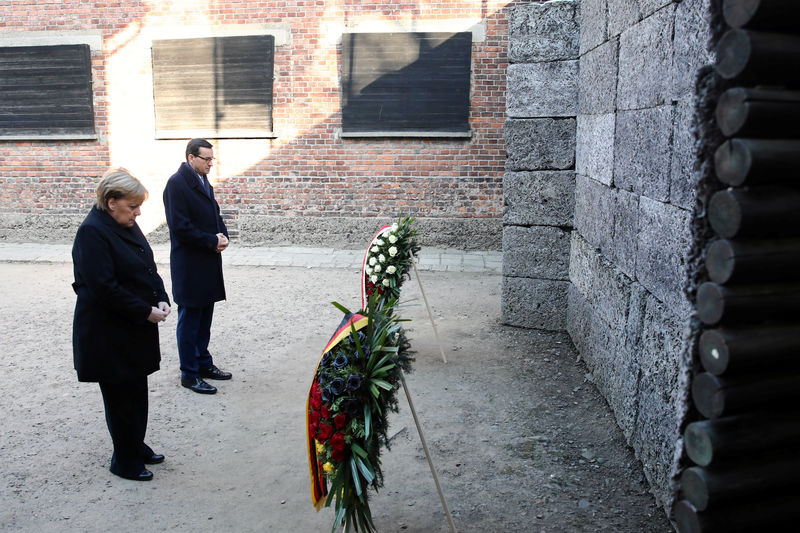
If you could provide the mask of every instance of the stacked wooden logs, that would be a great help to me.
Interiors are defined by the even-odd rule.
[[[707,218],[717,237],[706,249],[705,259],[709,280],[697,290],[697,313],[706,328],[699,338],[699,354],[703,370],[692,378],[691,396],[696,409],[705,419],[689,423],[684,432],[685,453],[694,464],[684,469],[680,481],[682,498],[676,505],[673,516],[680,532],[800,531],[800,285],[800,0],[724,0],[722,10],[729,29],[718,42],[716,72],[731,85],[720,97],[716,109],[716,122],[726,139],[714,153],[715,176],[728,188],[714,193],[708,204]]]

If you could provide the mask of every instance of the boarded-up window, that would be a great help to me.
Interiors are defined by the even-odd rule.
[[[270,35],[251,36],[221,37],[154,41],[152,48],[156,133],[157,138],[228,137],[272,137],[274,37]]]
[[[85,44],[72,45],[0,47],[0,138],[95,138],[93,110],[90,47]]]
[[[472,36],[470,32],[452,33],[352,33],[342,35],[342,121],[343,135],[427,136],[468,134],[471,50]]]

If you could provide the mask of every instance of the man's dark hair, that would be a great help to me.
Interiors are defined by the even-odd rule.
[[[201,147],[206,148],[214,148],[209,142],[204,139],[197,138],[189,141],[186,147],[185,157],[188,162],[188,156],[190,155],[199,156],[199,150]]]

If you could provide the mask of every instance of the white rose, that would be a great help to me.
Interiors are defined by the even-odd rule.
[[[382,236],[384,237],[388,237],[389,236],[391,232],[391,228],[387,228],[382,232]]]
[[[376,253],[379,251],[379,247],[377,246],[373,246],[370,250],[371,252]]]
[[[382,268],[380,264],[374,266],[374,272],[381,272]]]
[[[381,239],[377,239],[376,238],[375,243],[377,246],[382,246],[384,245],[384,241],[381,240]]]
[[[393,223],[395,224],[392,224],[391,229],[392,232],[396,232],[398,228],[398,224],[397,223]]]
[[[370,257],[368,262],[370,266],[374,266],[376,264],[377,260],[373,255],[372,257]]]
[[[396,271],[397,270],[395,266],[393,265],[389,265],[386,270],[387,273],[390,274],[394,274]]]
[[[389,248],[388,252],[391,257],[394,257],[397,253],[398,251],[396,247],[393,246]]]
[[[370,277],[370,281],[374,284],[377,283],[378,279],[377,275],[373,275]]]
[[[388,279],[384,279],[382,282],[383,285],[387,287],[391,284],[390,283]]]
[[[365,268],[365,271],[368,276],[373,274],[373,269],[369,266]]]
[[[394,244],[395,243],[397,242],[398,238],[394,235],[390,235],[388,239],[390,243]]]
[[[381,253],[378,257],[378,260],[382,263],[384,263],[386,261],[386,257],[382,254]]]

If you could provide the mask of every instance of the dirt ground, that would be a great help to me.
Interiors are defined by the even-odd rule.
[[[111,451],[98,385],[77,382],[72,366],[71,325],[74,300],[70,264],[0,264],[0,353],[5,364],[0,379],[3,418],[0,445],[0,530],[29,532],[72,531],[310,532],[329,531],[334,517],[330,508],[316,513],[310,504],[304,421],[305,398],[319,355],[342,316],[329,302],[335,300],[355,310],[359,306],[358,271],[267,267],[226,267],[228,300],[217,305],[211,347],[217,365],[234,373],[232,382],[220,382],[217,396],[198,395],[180,387],[175,337],[176,312],[161,327],[162,369],[150,377],[150,414],[147,442],[168,459],[154,468],[153,482],[126,481],[107,472]],[[404,288],[411,343],[418,357],[407,382],[458,532],[669,532],[673,529],[647,489],[642,473],[598,391],[585,378],[585,370],[567,336],[499,326],[501,276],[487,274],[422,272],[423,280],[449,360],[443,364],[415,279]],[[370,500],[375,522],[381,532],[445,532],[449,530],[408,405],[400,392],[400,412],[390,418],[393,449],[382,454],[386,486]],[[169,286],[168,266],[161,265],[161,274]]]

